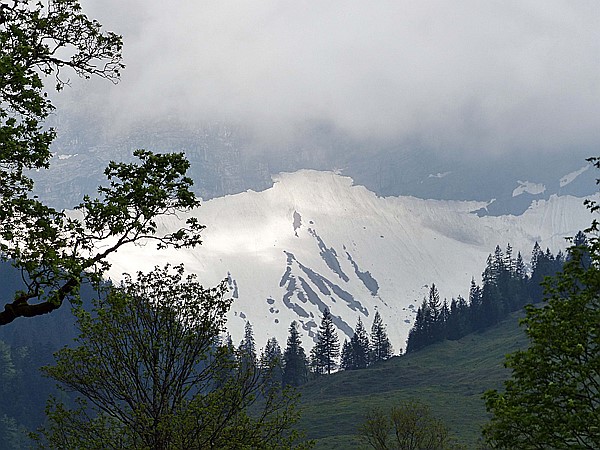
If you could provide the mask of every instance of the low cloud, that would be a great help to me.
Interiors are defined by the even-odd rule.
[[[76,102],[92,109],[100,116],[119,124],[170,116],[197,122],[223,122],[241,124],[261,138],[284,138],[310,123],[323,122],[344,133],[360,139],[378,138],[417,141],[430,148],[456,152],[559,151],[583,147],[596,151],[600,142],[600,3],[595,0],[572,2],[555,0],[537,1],[406,1],[351,2],[339,0],[271,1],[137,0],[86,1],[83,7],[109,29],[124,35],[126,68],[119,86],[93,81],[61,95],[59,102]]]

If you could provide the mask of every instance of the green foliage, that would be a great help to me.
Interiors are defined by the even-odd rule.
[[[563,273],[556,277],[553,284],[547,286],[548,303],[542,308],[527,307],[527,317],[522,321],[532,342],[528,349],[507,356],[506,366],[513,370],[512,379],[505,382],[505,392],[489,391],[485,394],[486,405],[493,418],[484,432],[490,443],[499,448],[600,448],[600,272],[598,268],[600,246],[595,241],[592,255],[595,264],[585,270],[576,258],[567,264]]]
[[[102,31],[100,24],[83,14],[78,0],[51,0],[47,2],[33,2],[25,0],[14,0],[11,5],[4,1],[0,6],[0,143],[0,172],[1,176],[0,193],[6,204],[25,199],[32,186],[32,181],[23,172],[28,169],[47,168],[51,155],[49,147],[55,136],[54,129],[44,129],[43,122],[54,108],[48,98],[42,78],[54,74],[57,88],[61,89],[67,82],[62,76],[62,71],[67,68],[84,77],[99,76],[116,82],[123,67],[121,60],[122,42],[120,36]],[[60,55],[72,55],[64,58]]]
[[[200,243],[199,234],[202,228],[195,219],[188,219],[186,226],[165,235],[158,234],[156,217],[190,209],[198,204],[190,189],[192,181],[184,175],[189,165],[182,154],[154,155],[146,151],[137,151],[138,164],[110,163],[105,173],[110,183],[107,187],[100,187],[97,200],[86,196],[77,208],[80,214],[69,216],[46,205],[32,195],[33,181],[27,174],[28,170],[48,168],[51,156],[50,146],[55,137],[55,130],[44,127],[44,122],[53,109],[43,82],[44,77],[54,74],[57,89],[61,89],[68,81],[63,77],[66,68],[83,77],[98,76],[116,82],[120,76],[122,43],[119,35],[103,32],[99,23],[83,14],[78,0],[50,0],[46,2],[15,1],[0,3],[0,258],[11,261],[22,272],[27,284],[26,288],[17,292],[0,313],[0,325],[8,324],[18,317],[30,317],[48,313],[60,307],[64,300],[77,300],[79,287],[83,281],[98,282],[108,267],[106,257],[126,244],[147,238],[156,239],[159,246],[192,246]]]
[[[350,341],[353,349],[355,366],[358,369],[366,368],[370,362],[369,354],[370,346],[369,338],[366,330],[359,315],[354,332],[354,334]]]
[[[598,224],[595,220],[588,232],[593,234],[586,245],[580,237],[577,243],[582,245],[570,249],[570,256],[562,272],[545,282],[546,303],[542,308],[528,307],[526,317],[522,322],[525,326],[530,342],[529,348],[509,355],[506,360],[506,366],[512,370],[512,378],[506,381],[504,392],[492,390],[485,393],[486,407],[493,416],[483,432],[489,443],[496,448],[520,448],[524,449],[551,448],[600,448],[600,240],[598,236]],[[587,205],[593,211],[598,209],[596,203],[588,200]],[[597,168],[600,163],[594,158]]]
[[[64,348],[56,353],[56,365],[44,368],[45,373],[67,389],[80,395],[73,409],[54,398],[48,404],[48,423],[38,436],[40,447],[101,449],[120,448],[144,449],[257,448],[291,448],[297,434],[289,429],[297,419],[296,396],[291,392],[272,389],[254,367],[244,367],[231,352],[230,346],[218,346],[231,299],[225,298],[225,283],[211,289],[204,289],[193,276],[184,277],[182,266],[173,271],[166,267],[147,274],[138,274],[137,280],[128,277],[121,286],[111,288],[104,299],[97,301],[92,314],[79,307],[77,316],[80,333],[74,348]]]
[[[33,2],[26,0],[15,0],[10,3],[4,1],[0,6],[0,127],[0,157],[3,182],[0,191],[3,196],[19,196],[30,189],[31,182],[23,173],[24,169],[47,167],[50,156],[49,146],[55,135],[54,130],[43,130],[42,123],[53,110],[42,80],[42,76],[55,75],[57,89],[61,89],[68,81],[63,79],[61,71],[67,68],[84,77],[97,76],[116,81],[122,68],[121,57],[122,42],[120,37],[112,33],[103,33],[100,24],[83,14],[78,0],[51,0],[47,2]],[[60,55],[72,55],[64,58]]]
[[[418,401],[407,401],[398,406],[392,407],[388,414],[380,410],[374,410],[369,413],[364,423],[359,426],[358,431],[359,440],[375,450],[389,450],[393,449],[406,450],[439,450],[456,448],[446,424],[433,416],[428,406]]]
[[[197,206],[198,202],[190,191],[192,181],[184,175],[189,165],[182,154],[155,154],[137,150],[136,155],[140,160],[140,164],[111,163],[105,172],[110,182],[110,187],[99,187],[100,198],[92,199],[87,196],[77,208],[82,215],[72,216],[50,210],[34,199],[12,203],[11,222],[3,216],[0,231],[2,254],[26,275],[27,289],[16,294],[12,303],[7,304],[4,311],[0,313],[0,324],[5,324],[21,316],[29,317],[46,313],[58,308],[65,299],[77,299],[80,284],[86,280],[98,284],[109,265],[105,258],[123,246],[144,239],[156,240],[158,248],[169,247],[195,246],[201,242],[199,234],[203,227],[193,218],[188,218],[185,226],[171,233],[158,234],[156,216],[173,214]],[[3,202],[11,202],[5,198]]]

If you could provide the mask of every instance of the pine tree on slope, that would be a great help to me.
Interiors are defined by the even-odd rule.
[[[340,366],[342,370],[354,370],[356,367],[355,356],[351,344],[346,338],[342,346]]]
[[[299,386],[305,383],[308,378],[308,366],[306,354],[301,342],[298,323],[294,320],[290,325],[286,348],[283,355],[283,386]]]
[[[261,372],[262,376],[269,378],[269,383],[273,386],[282,386],[282,380],[283,358],[279,343],[275,337],[271,337],[267,342],[265,348],[261,354],[260,363]]]
[[[369,354],[370,350],[369,341],[369,337],[360,317],[359,316],[354,333],[350,341],[345,340],[342,348],[341,363],[340,365],[342,369],[347,370],[365,369],[369,364]]]
[[[373,324],[371,330],[371,362],[374,363],[388,359],[393,355],[393,349],[388,337],[385,326],[378,311],[376,311]]]
[[[251,323],[247,320],[245,327],[245,332],[244,337],[240,343],[238,348],[239,356],[246,367],[257,367],[257,359],[256,346]]]
[[[355,330],[350,342],[352,350],[354,355],[355,369],[361,369],[366,368],[369,364],[369,356],[370,348],[369,337],[360,317],[359,316]]]
[[[317,341],[314,347],[311,351],[311,366],[316,374],[329,374],[337,368],[337,362],[340,352],[340,345],[338,336],[329,310],[326,307],[317,334]]]

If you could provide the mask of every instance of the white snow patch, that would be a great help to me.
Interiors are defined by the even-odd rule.
[[[522,181],[518,180],[519,186],[513,190],[512,197],[515,197],[522,194],[526,192],[535,195],[545,192],[546,188],[544,184],[538,183],[538,184],[527,181]]]
[[[591,164],[588,164],[580,169],[572,172],[566,175],[561,178],[559,183],[561,188],[569,184],[573,181],[580,175],[589,169],[590,165]]]
[[[449,171],[446,172],[442,172],[435,174],[430,174],[429,173],[428,178],[443,178],[452,173]]]
[[[240,294],[228,316],[228,329],[236,343],[243,337],[245,321],[238,314],[243,311],[254,328],[257,346],[263,346],[269,337],[275,337],[284,346],[291,320],[297,320],[305,327],[303,341],[307,351],[313,344],[306,332],[312,321],[319,323],[322,311],[310,299],[290,298],[310,316],[301,317],[283,303],[287,285],[281,282],[288,267],[296,282],[295,293],[300,290],[301,277],[307,284],[311,282],[301,266],[308,268],[338,286],[360,303],[362,309],[352,309],[347,302],[320,293],[316,284],[310,285],[324,306],[354,329],[359,314],[369,330],[375,310],[380,311],[395,349],[403,348],[415,313],[408,305],[419,305],[426,292],[423,286],[436,282],[442,298],[467,297],[471,277],[479,278],[489,253],[498,245],[504,248],[508,242],[527,259],[535,241],[554,252],[565,247],[565,238],[590,225],[591,218],[581,199],[569,196],[553,196],[547,200],[535,202],[522,216],[479,217],[472,212],[486,206],[487,202],[427,200],[410,197],[379,197],[362,186],[354,186],[352,179],[327,172],[303,170],[295,173],[282,173],[274,178],[274,186],[260,193],[250,191],[207,201],[199,208],[186,215],[164,217],[159,222],[159,232],[173,231],[189,216],[197,217],[206,226],[201,247],[189,249],[157,251],[154,244],[125,247],[110,259],[112,280],[119,280],[123,272],[147,271],[158,265],[184,263],[188,271],[197,273],[204,286],[215,285],[230,273],[234,274]],[[335,250],[340,269],[349,277],[348,281],[342,280],[325,261],[315,236],[319,237],[326,248]],[[357,275],[346,251],[363,273],[369,272],[380,288],[374,297]],[[296,210],[305,225],[296,229],[289,224]],[[288,265],[290,254],[296,261]]]
[[[59,154],[57,156],[59,160],[67,160],[73,157],[78,156],[78,154]]]

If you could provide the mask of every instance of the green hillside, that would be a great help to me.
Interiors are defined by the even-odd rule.
[[[485,390],[500,387],[502,382],[509,374],[503,366],[505,354],[526,346],[526,336],[518,324],[520,315],[512,315],[498,325],[483,332],[469,335],[458,341],[444,341],[407,356],[394,358],[382,364],[363,370],[342,372],[313,381],[302,388],[303,417],[300,426],[307,432],[307,437],[316,440],[317,448],[338,449],[359,448],[358,443],[354,439],[356,428],[370,409],[376,407],[388,408],[402,400],[416,398],[430,405],[434,414],[444,420],[460,442],[471,448],[475,446],[480,435],[480,427],[486,420],[485,408],[481,396]]]

